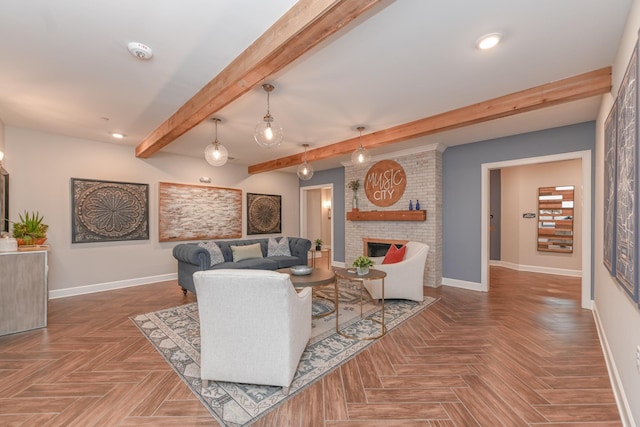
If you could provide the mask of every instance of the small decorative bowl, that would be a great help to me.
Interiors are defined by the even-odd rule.
[[[300,265],[296,265],[298,266],[294,266],[290,267],[291,274],[299,276],[303,275],[307,275],[311,274],[312,270],[312,266]]]

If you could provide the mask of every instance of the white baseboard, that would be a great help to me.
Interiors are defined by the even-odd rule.
[[[630,406],[623,388],[622,382],[619,374],[610,348],[608,344],[595,302],[594,301],[592,310],[599,338],[605,359],[606,364],[614,395],[623,426],[626,427],[636,427],[636,424],[633,418]]]
[[[489,262],[491,266],[498,266],[520,271],[550,274],[565,276],[578,277],[582,277],[582,270],[575,270],[555,268],[538,266],[522,265],[512,263],[504,261],[493,260]]]
[[[481,283],[465,281],[456,279],[444,278],[443,276],[442,280],[442,284],[448,286],[465,289],[477,291],[482,291]]]
[[[63,289],[49,291],[49,299],[54,299],[88,294],[143,285],[165,281],[173,280],[177,280],[177,273],[163,275],[151,276],[133,279],[103,283]]]

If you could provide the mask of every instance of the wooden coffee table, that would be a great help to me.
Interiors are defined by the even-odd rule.
[[[296,275],[292,274],[290,268],[284,268],[276,270],[281,273],[285,273],[290,275],[290,279],[294,287],[299,288],[312,287],[312,293],[314,297],[328,301],[333,304],[333,309],[330,311],[319,315],[311,316],[314,318],[322,318],[330,315],[334,313],[336,309],[336,302],[329,298],[319,295],[315,292],[315,288],[333,283],[335,283],[336,277],[332,270],[317,268],[313,268],[311,274],[307,275]]]

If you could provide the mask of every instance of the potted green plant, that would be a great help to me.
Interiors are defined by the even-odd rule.
[[[314,241],[316,251],[320,251],[323,243],[323,240],[319,238],[316,238]]]
[[[357,268],[357,274],[360,275],[365,275],[369,273],[369,269],[374,266],[374,262],[369,257],[365,256],[359,256],[359,257],[355,259],[352,265],[353,266]]]
[[[48,230],[48,225],[43,223],[44,217],[40,215],[38,211],[34,212],[29,212],[25,211],[24,214],[19,214],[19,221],[13,222],[13,237],[17,239],[18,245],[38,245],[43,244],[46,240],[46,234]]]

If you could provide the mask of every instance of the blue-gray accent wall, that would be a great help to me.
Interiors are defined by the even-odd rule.
[[[595,147],[595,121],[578,124],[446,148],[443,154],[443,246],[443,278],[453,279],[477,283],[481,282],[481,164],[587,150],[593,151]],[[592,196],[591,217],[595,219],[593,202],[595,198],[595,155],[592,155]]]
[[[490,236],[490,260],[501,260],[501,175],[501,170],[497,169],[490,171],[490,225],[491,229]]]
[[[345,211],[345,175],[343,166],[338,168],[315,172],[313,176],[310,180],[306,181],[299,180],[300,187],[315,186],[333,184],[333,195],[332,218],[334,231],[332,251],[334,260],[340,262],[344,262],[345,258]]]

